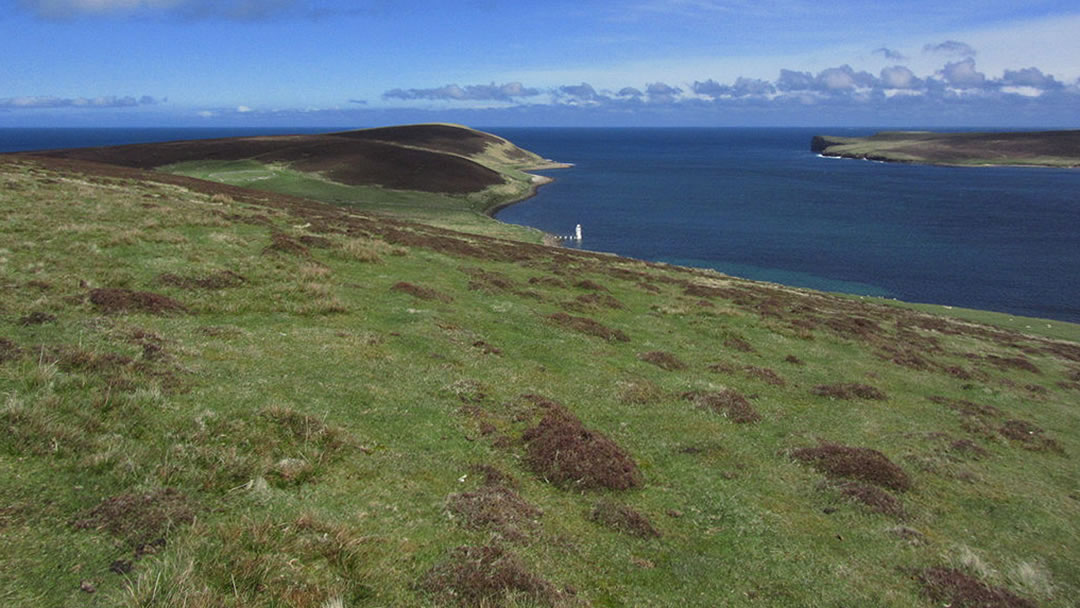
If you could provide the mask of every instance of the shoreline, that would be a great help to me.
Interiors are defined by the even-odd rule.
[[[482,213],[495,221],[500,221],[495,218],[495,214],[504,209],[532,198],[536,196],[540,187],[555,182],[555,178],[547,176],[528,173],[531,171],[544,170],[565,169],[574,167],[573,163],[564,163],[553,161],[547,161],[544,163],[530,166],[520,169],[531,177],[528,189],[524,195],[517,198],[498,203],[485,208]]]
[[[846,160],[857,160],[880,163],[914,165],[942,167],[973,168],[1025,168],[1079,170],[1080,164],[1050,164],[1028,163],[996,163],[992,162],[982,163],[956,163],[938,162],[926,160],[896,159],[881,156],[841,153],[818,152],[819,158]]]

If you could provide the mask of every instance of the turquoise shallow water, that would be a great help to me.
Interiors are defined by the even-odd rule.
[[[570,234],[578,222],[585,228],[581,247],[649,260],[713,268],[733,275],[811,288],[975,308],[1080,322],[1080,171],[1036,168],[954,168],[890,164],[820,158],[808,150],[813,134],[861,135],[875,129],[488,129],[548,158],[576,164],[572,169],[545,172],[557,181],[541,189],[537,197],[498,212],[499,220],[533,226],[557,234]]]

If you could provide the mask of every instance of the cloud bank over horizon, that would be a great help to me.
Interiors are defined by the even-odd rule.
[[[1035,66],[1005,70],[1000,76],[992,77],[979,70],[975,58],[976,50],[966,43],[951,40],[926,47],[928,53],[964,57],[947,63],[932,73],[919,76],[909,67],[898,64],[884,67],[875,74],[843,64],[816,72],[782,69],[773,80],[743,76],[726,83],[709,78],[687,82],[650,82],[641,87],[630,84],[616,89],[598,88],[587,82],[545,88],[529,87],[519,82],[500,85],[465,85],[451,84],[429,89],[392,89],[383,94],[383,101],[426,102],[407,106],[432,110],[455,108],[470,109],[474,101],[495,102],[503,109],[549,107],[620,111],[648,108],[692,108],[699,110],[752,107],[764,110],[771,107],[793,108],[852,107],[879,111],[886,116],[891,110],[939,107],[966,107],[978,110],[1007,110],[1020,106],[1034,107],[1044,102],[1059,108],[1063,104],[1080,103],[1080,79],[1066,84]],[[887,57],[899,55],[884,48],[873,51]]]
[[[887,4],[839,0],[824,5],[814,0],[751,3],[744,0],[641,0],[620,4],[558,0],[541,4],[489,0],[393,2],[389,0],[0,0],[0,55],[7,59],[0,89],[0,125],[139,124],[371,124],[395,116],[494,124],[720,125],[817,123],[1007,125],[1017,122],[1080,127],[1080,10],[1072,0],[955,0],[909,0],[902,12]]]

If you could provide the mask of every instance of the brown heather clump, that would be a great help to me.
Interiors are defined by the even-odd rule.
[[[661,537],[660,533],[646,517],[627,505],[622,505],[610,500],[601,500],[594,507],[589,516],[590,520],[610,529],[626,534],[643,538],[654,538]]]
[[[173,488],[166,488],[144,494],[125,494],[107,498],[72,522],[72,526],[78,529],[104,530],[135,546],[152,542],[164,536],[175,526],[191,523],[195,517],[195,507],[188,497]]]
[[[602,285],[591,280],[584,280],[573,285],[578,288],[583,289],[594,291],[608,291],[608,289]]]
[[[858,480],[893,490],[904,491],[912,488],[912,482],[906,473],[879,451],[867,448],[847,446],[838,444],[824,443],[816,447],[795,449],[790,454],[795,460],[808,464],[826,476]]]
[[[546,318],[563,328],[594,336],[609,341],[630,342],[629,336],[620,330],[607,327],[592,319],[581,317],[572,316],[562,312],[558,312],[547,316]]]
[[[18,325],[25,326],[40,325],[56,321],[57,316],[39,311],[35,311],[18,319]]]
[[[0,365],[7,361],[16,359],[21,355],[22,349],[15,343],[9,339],[0,337]]]
[[[882,391],[874,387],[868,385],[855,383],[840,383],[828,385],[817,385],[810,391],[815,395],[836,399],[848,400],[853,399],[878,400],[887,400],[887,395]]]
[[[639,353],[637,356],[639,360],[650,363],[667,371],[675,371],[687,369],[689,366],[683,361],[674,355],[670,353],[662,351],[651,351],[649,352]]]
[[[309,248],[286,234],[279,232],[275,232],[271,234],[271,244],[264,249],[264,253],[270,253],[272,252],[289,254],[304,257],[310,256]]]
[[[497,545],[462,546],[455,549],[447,561],[434,567],[426,573],[421,582],[421,587],[461,606],[503,606],[510,597],[516,595],[540,605],[551,606],[556,604],[559,594],[552,584],[529,571],[517,556]]]
[[[409,294],[419,299],[431,301],[440,301],[446,303],[452,302],[453,298],[434,289],[402,281],[394,284],[391,288],[392,291],[397,291]]]
[[[889,493],[875,486],[854,481],[846,481],[837,485],[837,489],[846,496],[866,506],[876,512],[896,518],[902,519],[905,514],[902,503],[895,497]]]
[[[586,429],[579,419],[559,404],[539,398],[533,400],[547,410],[537,425],[526,430],[522,436],[526,444],[525,462],[528,467],[545,480],[558,485],[588,489],[603,488],[622,491],[642,485],[641,475],[635,463],[626,452],[610,439],[599,432]]]
[[[682,398],[693,402],[699,407],[710,409],[728,418],[733,422],[740,424],[753,423],[761,420],[761,416],[743,395],[733,389],[724,389],[719,391],[711,392],[692,391],[683,394]]]
[[[747,376],[761,380],[768,384],[776,386],[785,386],[786,384],[783,378],[770,368],[759,367],[755,366],[747,366],[743,369]]]
[[[114,314],[140,312],[158,315],[165,315],[183,313],[187,312],[187,308],[181,303],[166,296],[149,292],[143,292],[117,288],[99,288],[90,290],[89,296],[90,302],[101,312],[105,314]]]
[[[1022,598],[1003,588],[990,586],[967,574],[955,569],[940,567],[932,567],[921,571],[917,576],[927,596],[937,603],[955,608],[1037,608],[1037,604],[1030,600]]]
[[[1016,419],[1005,420],[1003,425],[997,430],[999,434],[1011,440],[1019,442],[1026,449],[1037,451],[1048,451],[1063,452],[1061,445],[1054,439],[1045,436],[1045,430],[1027,421]]]
[[[513,489],[500,485],[491,484],[483,486],[475,491],[452,494],[447,498],[447,509],[456,516],[464,527],[472,529],[491,529],[509,540],[521,541],[527,538],[529,529],[535,526],[535,520],[543,514],[540,509],[526,501]]]

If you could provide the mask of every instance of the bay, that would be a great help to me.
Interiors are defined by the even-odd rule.
[[[546,157],[576,164],[572,169],[544,172],[557,181],[540,189],[536,197],[499,211],[496,218],[561,235],[572,235],[575,224],[583,225],[582,247],[646,260],[712,268],[731,275],[817,289],[990,310],[1080,323],[1080,170],[999,167],[965,168],[891,164],[822,158],[808,150],[813,134],[867,135],[880,129],[705,128],[543,129],[491,128],[493,132]]]
[[[571,234],[577,222],[585,227],[581,247],[648,260],[716,269],[731,275],[817,289],[984,309],[1080,323],[1080,171],[1032,168],[959,168],[900,165],[820,158],[808,150],[814,134],[865,135],[880,129],[602,128],[486,128],[523,147],[555,160],[576,163],[572,169],[544,172],[557,179],[531,199],[501,210],[498,220],[533,226],[554,234]],[[222,137],[328,132],[344,128],[206,128],[0,129],[0,152]]]

